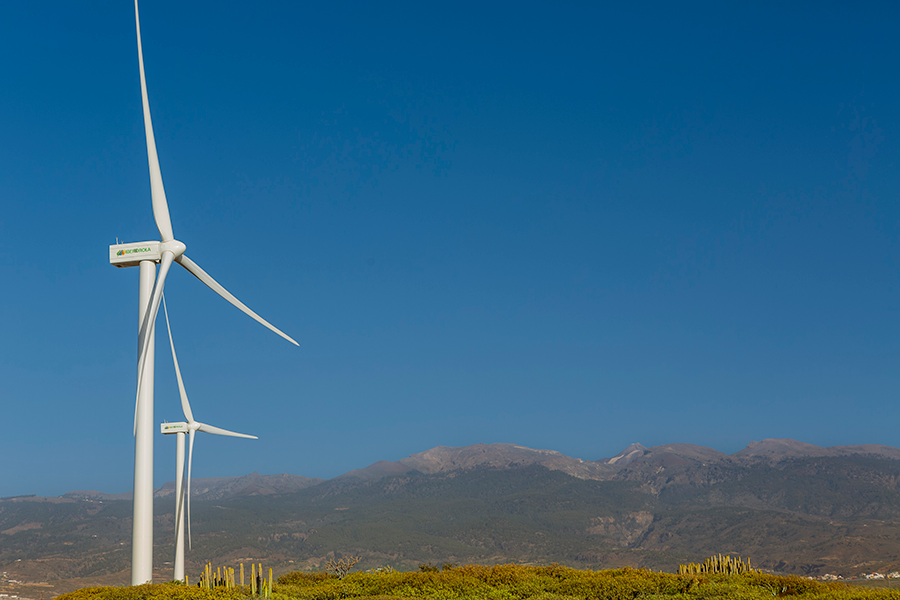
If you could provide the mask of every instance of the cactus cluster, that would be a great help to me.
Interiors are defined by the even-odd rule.
[[[706,559],[702,564],[691,563],[684,565],[679,565],[677,573],[683,575],[716,574],[738,574],[758,571],[751,567],[749,558],[745,563],[740,557],[733,557],[726,555],[719,554]]]
[[[211,562],[206,564],[204,571],[197,586],[207,589],[219,588],[234,589],[238,587],[235,569],[228,567],[217,567],[213,570]],[[259,595],[267,598],[271,597],[273,578],[272,568],[268,568],[268,580],[263,576],[263,568],[261,564],[251,563],[250,590],[250,595]],[[244,563],[241,563],[239,573],[240,588],[245,589]]]

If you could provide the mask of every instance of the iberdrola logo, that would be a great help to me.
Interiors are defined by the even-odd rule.
[[[129,254],[140,253],[146,253],[151,251],[151,247],[145,247],[141,248],[122,249],[117,252],[117,256],[121,256]]]

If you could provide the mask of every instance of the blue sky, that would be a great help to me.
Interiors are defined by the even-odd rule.
[[[179,356],[195,415],[200,421],[261,436],[254,442],[203,436],[196,445],[194,474],[198,477],[284,472],[328,478],[380,459],[394,460],[435,446],[507,441],[590,459],[611,456],[629,444],[695,443],[734,453],[752,440],[783,436],[821,445],[879,443],[900,446],[898,268],[900,121],[896,72],[898,7],[889,3],[644,4],[401,3],[147,2],[141,14],[150,102],[174,230],[191,257],[243,301],[301,343],[296,349],[241,314],[181,269],[174,268],[166,287]],[[76,488],[120,492],[132,487],[138,271],[108,265],[109,243],[158,239],[150,207],[132,4],[119,2],[9,4],[0,20],[0,199],[0,457],[0,494],[58,495]],[[158,337],[156,421],[181,419],[170,354]],[[174,442],[156,436],[156,485],[174,479]]]

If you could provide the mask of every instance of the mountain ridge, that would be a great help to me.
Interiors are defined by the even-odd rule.
[[[884,445],[874,444],[822,447],[790,439],[767,438],[759,442],[753,441],[740,451],[729,455],[715,449],[687,443],[671,443],[647,448],[636,441],[614,456],[593,461],[570,457],[554,450],[531,449],[525,446],[510,443],[476,444],[460,447],[438,446],[396,461],[379,460],[364,468],[353,470],[333,478],[333,480],[354,479],[373,481],[382,477],[402,475],[414,471],[431,474],[484,466],[504,468],[537,464],[553,470],[558,470],[578,478],[602,481],[612,479],[623,469],[646,463],[667,466],[683,464],[744,463],[761,460],[776,462],[802,457],[806,458],[862,455],[879,457],[892,460],[900,460],[900,449]]]
[[[537,464],[581,479],[607,481],[622,475],[623,470],[640,470],[641,466],[670,467],[697,464],[739,464],[757,461],[779,462],[799,458],[854,456],[874,456],[891,460],[900,460],[900,448],[877,444],[848,445],[823,447],[787,438],[769,438],[759,441],[752,441],[744,448],[730,455],[712,448],[686,443],[674,443],[646,447],[636,441],[614,456],[593,461],[570,457],[556,450],[536,449],[512,443],[479,443],[462,447],[438,446],[395,461],[379,460],[363,468],[354,469],[330,479],[313,478],[292,474],[261,475],[257,472],[237,477],[193,478],[192,497],[211,500],[234,496],[288,493],[330,481],[376,481],[382,478],[401,476],[415,471],[426,474],[445,473],[479,467],[510,468]],[[132,492],[114,494],[90,490],[65,492],[60,498],[95,500],[131,500]],[[162,498],[174,495],[174,482],[170,481],[155,490],[154,498]]]

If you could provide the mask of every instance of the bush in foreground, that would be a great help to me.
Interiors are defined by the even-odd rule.
[[[187,586],[180,584],[168,583],[164,584],[146,584],[138,586],[124,587],[98,587],[84,588],[58,597],[58,599],[73,600],[228,600],[249,597],[249,591],[245,594],[239,590],[207,589],[195,586]]]
[[[556,565],[545,567],[467,565],[440,571],[353,573],[342,579],[330,575],[293,572],[280,576],[271,596],[276,600],[335,600],[343,598],[358,598],[366,600],[393,600],[417,598],[432,600],[635,600],[691,600],[695,599],[750,600],[778,597],[815,600],[865,600],[900,599],[900,591],[883,589],[864,589],[839,583],[822,583],[794,576],[784,577],[758,573],[702,576],[678,575],[631,569],[583,571]],[[228,600],[251,597],[245,590],[207,590],[170,584],[159,584],[122,588],[88,588],[62,596],[59,600]]]

